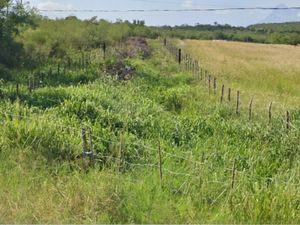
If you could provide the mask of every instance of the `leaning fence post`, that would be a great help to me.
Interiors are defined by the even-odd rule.
[[[253,101],[253,97],[250,101],[249,106],[249,121],[251,121],[252,117],[252,109]]]
[[[271,124],[272,118],[272,107],[273,103],[272,101],[269,105],[269,111],[268,109],[269,115],[268,116],[269,120],[269,124]]]
[[[220,100],[222,104],[224,97],[224,91],[225,87],[223,83],[221,91],[221,99]]]
[[[238,116],[239,112],[240,100],[240,92],[238,89],[237,93],[237,97],[236,108],[236,113]]]
[[[162,187],[162,180],[163,176],[162,167],[162,161],[161,146],[160,141],[158,141],[158,150],[159,164],[159,176],[161,185]]]

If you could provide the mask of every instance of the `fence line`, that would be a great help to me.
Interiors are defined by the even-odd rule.
[[[191,56],[186,56],[186,58],[191,61],[185,62],[187,61],[181,58],[182,51],[177,51],[176,47],[169,47],[169,50],[174,54],[176,59],[177,59],[179,64],[185,63],[187,68],[192,71],[199,70],[199,64],[195,61],[193,62]],[[165,155],[169,156],[172,158],[176,158],[180,159],[197,164],[201,165],[205,165],[207,164],[199,161],[191,160],[187,158],[170,153],[163,150],[161,152]],[[172,175],[178,176],[191,177],[196,176],[192,173],[184,173],[172,171],[166,168],[162,168],[162,171]],[[123,163],[128,165],[144,167],[152,168],[156,168],[159,166],[155,164],[148,164],[130,163],[123,159]],[[91,133],[90,136],[97,139],[97,140],[119,145],[121,141],[116,141],[106,140]],[[134,143],[129,144],[132,145],[143,147],[153,153],[157,153],[157,149],[146,145]],[[70,129],[74,131],[79,133],[80,126],[79,128],[68,126],[55,124],[55,126],[62,128]],[[236,179],[235,174],[230,182],[230,175],[228,178],[228,182],[225,183],[228,185],[231,183],[233,189]],[[100,156],[100,157],[109,159],[120,160],[120,158],[109,156]],[[224,184],[224,181],[210,181],[210,183],[217,183]],[[289,118],[286,122],[291,127],[295,129],[295,127],[291,124]],[[208,78],[209,80],[209,91],[211,87],[211,74]],[[240,172],[236,170],[235,165],[233,170],[232,168],[233,174]],[[214,90],[216,90],[216,78],[214,78]],[[237,99],[237,111],[238,113],[239,100],[239,96]],[[27,118],[33,119],[28,116],[21,116],[22,119]],[[19,119],[21,115],[15,115],[13,116]],[[48,116],[52,117],[52,115],[46,115],[46,117]],[[4,114],[9,115],[8,112]],[[53,118],[57,119],[57,117],[53,117]],[[68,145],[76,146],[72,144]],[[196,175],[197,178],[200,175]],[[262,178],[265,179],[270,179],[268,178]],[[45,115],[40,115],[44,117]],[[60,72],[60,69],[57,70]],[[202,75],[202,68],[201,73]],[[78,148],[78,146],[75,147]]]
[[[195,77],[199,78],[199,73],[201,78],[200,80],[202,80],[202,76],[204,72],[204,83],[205,85],[207,81],[208,88],[208,92],[211,93],[212,80],[213,82],[213,89],[215,94],[216,94],[217,86],[216,84],[217,78],[212,76],[208,73],[206,69],[204,69],[198,61],[193,59],[190,54],[186,54],[183,58],[184,69],[193,73]],[[181,55],[183,52],[181,48],[177,48],[175,44],[172,43],[172,41],[166,40],[164,45],[166,48],[175,59],[178,63],[180,66],[181,62],[180,64],[178,60],[177,51],[179,51]],[[240,97],[240,90],[237,90],[236,113],[238,115],[240,115],[240,104],[241,106]],[[248,108],[249,116],[248,114],[249,121],[252,120],[253,116],[253,98],[251,98],[251,101]],[[269,124],[271,124],[272,116],[272,107],[273,103],[271,102],[268,109],[268,114]],[[289,127],[290,121],[290,113],[291,112],[287,111],[287,118],[288,122],[284,124],[286,124],[286,129],[288,130],[292,127]],[[224,96],[224,88],[225,88],[224,84],[222,84],[221,89],[221,103],[223,102]],[[231,99],[231,93],[232,89],[230,87],[228,90],[228,100],[230,103]]]

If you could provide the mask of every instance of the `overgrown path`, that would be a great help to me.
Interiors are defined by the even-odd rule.
[[[213,92],[209,94],[196,77],[179,66],[159,41],[150,41],[152,55],[148,58],[128,58],[123,62],[134,69],[132,79],[124,81],[102,74],[96,80],[84,84],[46,87],[35,90],[28,100],[20,102],[2,101],[0,105],[2,132],[0,139],[1,152],[0,157],[0,222],[7,223],[195,223],[268,223],[272,222],[299,223],[299,130],[291,130],[288,134],[281,122],[274,119],[272,126],[268,126],[266,121],[258,119],[251,123],[242,115],[236,117],[233,104],[220,104]],[[88,158],[75,157],[82,154],[82,144],[81,127],[86,129],[87,148],[94,152],[94,161],[90,163]],[[97,68],[91,67],[91,73],[98,74]],[[113,57],[109,63],[115,63]]]

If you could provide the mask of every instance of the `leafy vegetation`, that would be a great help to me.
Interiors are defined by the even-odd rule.
[[[73,17],[54,21],[33,15],[32,19],[36,27],[29,27],[20,35],[11,34],[12,46],[16,43],[21,46],[23,61],[29,64],[12,68],[1,60],[3,71],[1,75],[0,92],[0,123],[2,127],[0,141],[0,223],[300,223],[299,163],[300,109],[295,106],[291,112],[291,127],[288,131],[281,115],[274,117],[270,124],[259,112],[254,114],[252,122],[248,121],[244,108],[236,116],[233,102],[220,103],[218,94],[209,93],[197,76],[176,63],[172,56],[158,40],[127,39],[131,36],[156,36],[162,28],[146,28],[142,21],[110,23],[95,20],[81,21]],[[93,157],[84,157],[83,151],[82,128],[86,129],[87,149],[93,152]],[[3,17],[2,24],[8,23],[8,17]],[[2,3],[1,11],[6,7]],[[105,41],[107,48],[102,47]]]
[[[241,123],[246,115],[235,116],[232,104],[218,105],[214,95],[209,95],[193,75],[182,70],[170,57],[158,42],[154,41],[151,45],[154,52],[148,60],[131,59],[126,62],[135,69],[134,79],[127,81],[119,81],[103,74],[94,82],[72,86],[58,87],[48,87],[37,89],[31,97],[15,102],[1,101],[1,110],[3,129],[0,141],[1,149],[1,169],[0,178],[1,194],[0,213],[1,222],[52,223],[57,222],[106,223],[181,223],[185,222],[218,223],[239,223],[246,222],[261,223],[274,222],[299,223],[299,173],[299,130],[293,130],[287,134],[280,118],[274,120],[272,126],[266,126],[266,122],[257,115],[254,123]],[[83,126],[92,132],[90,149],[95,152],[95,165],[86,170],[76,158],[81,152],[80,128]],[[163,178],[160,183],[157,152],[159,140],[162,151],[163,163]],[[236,159],[236,178],[232,182],[232,167]],[[292,115],[299,115],[298,111],[294,111]],[[299,123],[295,117],[293,123]]]
[[[165,33],[165,35],[182,39],[212,40],[226,40],[230,41],[251,42],[257,43],[278,44],[283,44],[296,45],[300,43],[300,36],[298,31],[300,28],[300,22],[295,22],[293,23],[264,24],[253,25],[248,27],[235,27],[228,25],[222,25],[218,24],[212,25],[199,25],[191,26],[185,25],[173,27],[165,27],[161,28],[161,32]]]

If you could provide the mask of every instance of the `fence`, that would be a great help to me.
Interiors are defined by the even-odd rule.
[[[143,143],[138,143],[132,142],[128,143],[120,137],[118,141],[105,139],[92,133],[92,128],[87,126],[80,126],[76,127],[64,125],[59,123],[59,119],[55,115],[51,115],[52,121],[58,121],[53,124],[59,134],[77,134],[77,143],[63,143],[82,152],[71,158],[74,161],[83,162],[80,168],[87,170],[91,167],[98,165],[103,168],[103,165],[115,168],[114,173],[109,175],[110,178],[123,180],[122,176],[120,175],[138,168],[146,171],[151,174],[156,173],[162,187],[167,180],[173,177],[179,177],[184,180],[182,184],[198,180],[203,178],[204,172],[202,168],[215,167],[211,162],[219,157],[216,153],[203,153],[200,160],[194,158],[181,155],[179,153],[172,153],[165,151],[159,140],[156,145],[150,145]],[[234,190],[241,180],[247,179],[252,182],[260,182],[267,185],[284,185],[294,187],[298,186],[300,182],[287,179],[285,180],[272,177],[262,177],[251,174],[251,171],[238,170],[237,165],[238,161],[235,157],[227,161],[227,165],[222,176],[217,177],[213,176],[202,182],[207,185],[224,185],[224,193],[229,190]],[[34,120],[41,121],[45,115],[18,115],[11,113],[2,113],[2,117],[7,119],[0,121],[0,124],[8,126],[11,122],[12,127],[16,123],[15,120],[21,122],[30,123]],[[138,155],[135,162],[126,159],[124,155],[125,151],[125,144],[128,149],[138,147],[146,157],[142,157],[142,155]],[[111,152],[101,151],[95,146],[101,146],[101,143],[107,143],[116,147],[118,151],[116,155],[111,154]],[[124,179],[134,184],[141,179]],[[215,173],[214,169],[206,171],[206,175]],[[38,135],[34,140],[38,140]],[[78,146],[80,142],[82,147]]]
[[[221,89],[217,88],[217,84],[218,78],[214,76],[208,71],[196,60],[192,58],[190,54],[184,54],[181,48],[176,47],[176,45],[169,41],[165,37],[161,42],[168,50],[177,62],[180,65],[187,71],[193,73],[195,77],[201,81],[207,89],[209,94],[213,93],[216,94],[219,89],[220,91],[220,103],[225,103],[226,87],[222,82],[221,85]],[[227,101],[230,102],[235,101],[235,114],[240,116],[241,112],[241,94],[240,90],[236,90],[236,99],[234,100],[232,95],[233,89],[229,86],[227,93]],[[289,110],[286,110],[285,117],[283,123],[287,131],[295,127],[291,125],[291,114]],[[253,120],[253,103],[255,99],[251,98],[248,105],[247,109],[248,113],[248,120],[251,121]],[[268,113],[268,122],[271,126],[273,118],[273,102],[270,102],[267,113]]]
[[[139,167],[156,173],[159,178],[162,187],[167,176],[169,180],[171,176],[181,177],[188,180],[201,179],[201,175],[197,169],[198,166],[207,166],[216,155],[214,153],[210,154],[206,154],[202,156],[202,160],[195,159],[194,157],[186,157],[177,152],[176,154],[165,151],[159,139],[156,144],[150,145],[143,143],[128,143],[120,137],[120,141],[112,140],[107,140],[100,136],[95,135],[91,132],[92,128],[83,126],[74,127],[56,123],[54,125],[60,132],[65,133],[72,132],[77,134],[77,144],[67,143],[65,144],[79,150],[78,144],[81,143],[80,152],[74,159],[86,159],[87,163],[85,169],[89,168],[90,166],[101,165],[107,161],[117,168],[117,172],[112,177],[123,180],[123,177],[118,176],[119,172],[123,172],[128,169]],[[214,202],[228,190],[232,190],[236,188],[238,183],[238,175],[246,178],[250,180],[261,180],[265,183],[274,183],[284,185],[298,186],[299,182],[292,183],[288,180],[277,180],[276,178],[264,177],[256,177],[243,171],[239,171],[237,165],[237,159],[233,158],[227,161],[226,176],[218,178],[212,177],[204,183],[211,184],[225,185],[224,192],[221,192],[218,198],[213,201]],[[174,57],[178,63],[183,66],[186,70],[191,72],[201,80],[203,80],[208,89],[209,93],[213,92],[217,95],[217,78],[213,76],[188,54],[183,55],[183,51],[177,48],[165,39],[164,44]],[[152,161],[142,161],[141,157],[137,157],[137,162],[128,161],[124,156],[124,145],[131,147],[137,147],[141,149],[143,153],[146,153]],[[68,59],[63,65],[64,68],[81,68],[88,67],[91,62],[91,56],[86,56],[84,53],[79,61],[74,61]],[[17,120],[25,122],[29,122],[32,120],[36,120],[44,115],[38,115],[27,116],[8,113],[4,113],[4,117],[9,118],[8,120],[0,121],[3,125],[8,124],[10,120]],[[101,146],[103,142],[111,145],[115,145],[118,150],[117,155],[105,154],[105,151],[101,152],[97,146]],[[287,111],[285,124],[287,130],[298,129],[292,125],[289,111]],[[238,116],[240,113],[240,91],[237,91],[235,112]],[[224,83],[221,87],[220,103],[225,102],[226,96]],[[232,90],[230,87],[227,94],[227,101],[233,101]],[[249,107],[249,120],[252,120],[252,107],[253,99],[250,100]],[[272,119],[272,102],[268,108],[269,116],[269,123]],[[106,45],[102,50],[104,60],[107,55],[107,49]],[[59,75],[61,72],[61,64],[58,64],[56,70]],[[17,96],[19,94],[19,83],[16,87]],[[164,162],[168,159],[171,163],[167,166]],[[53,121],[59,121],[56,116],[53,116]],[[136,180],[129,179],[129,182],[136,183]],[[29,80],[29,87],[34,86]],[[179,166],[179,171],[173,169]],[[53,71],[50,67],[49,73]],[[189,166],[182,167],[183,164]],[[170,164],[174,168],[169,168]],[[29,88],[30,92],[34,89]],[[51,101],[57,102],[56,99]],[[179,164],[176,160],[180,160]]]

